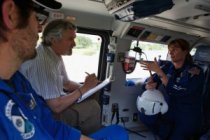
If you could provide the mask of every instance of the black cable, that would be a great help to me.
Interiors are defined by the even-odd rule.
[[[116,103],[112,105],[112,112],[111,123],[111,125],[116,115],[116,123],[114,124],[118,124],[120,120],[118,119],[120,119],[119,116],[119,108],[117,103]]]
[[[125,127],[123,128],[129,132],[133,133],[144,138],[146,138],[146,136],[141,134],[141,133],[138,132],[127,128]]]
[[[120,119],[119,116],[119,107],[116,111],[116,124],[119,124]]]
[[[124,129],[131,133],[133,133],[144,138],[146,138],[146,136],[139,133],[139,132],[129,129],[125,127],[125,120],[124,122],[123,118],[121,118],[121,121],[123,124]]]
[[[115,114],[115,113],[116,112],[112,112],[111,123],[111,125],[114,118]]]

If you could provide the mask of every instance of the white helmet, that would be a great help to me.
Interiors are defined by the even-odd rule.
[[[142,93],[142,95],[137,97],[137,108],[140,112],[145,114],[146,115],[154,115],[159,113],[160,112],[162,114],[166,113],[168,109],[168,106],[162,94],[159,90],[153,89],[155,90],[146,90],[146,91]]]

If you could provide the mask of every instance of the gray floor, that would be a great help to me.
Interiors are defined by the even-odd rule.
[[[132,129],[133,130],[129,131],[129,140],[159,140],[157,136],[156,136],[151,132],[145,129],[144,130]],[[132,131],[134,132],[131,132]]]
[[[144,132],[140,133],[140,134],[144,135],[142,136],[132,133],[129,134],[129,140],[159,140],[156,138],[155,137],[152,133],[148,132]]]

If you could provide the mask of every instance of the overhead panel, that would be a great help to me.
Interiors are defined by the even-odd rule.
[[[201,37],[199,36],[190,35],[185,33],[180,32],[176,32],[171,30],[160,28],[143,24],[131,23],[133,24],[129,24],[129,26],[124,26],[127,27],[121,37],[124,38],[132,40],[139,40],[143,41],[156,43],[167,44],[172,40],[176,38],[183,38],[189,41],[191,45],[192,44],[193,44]]]

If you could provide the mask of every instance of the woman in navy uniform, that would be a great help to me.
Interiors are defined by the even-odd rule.
[[[154,71],[155,73],[152,78],[152,80],[148,79],[146,83],[143,87],[146,89],[153,89],[157,88],[161,85],[163,86],[166,92],[164,92],[164,96],[168,104],[169,108],[167,113],[163,115],[158,114],[151,116],[147,116],[141,113],[140,112],[140,117],[141,121],[149,127],[156,134],[163,140],[188,140],[191,136],[195,134],[200,127],[201,121],[201,97],[204,78],[204,74],[200,67],[194,64],[192,58],[190,54],[190,45],[186,40],[182,39],[175,39],[168,44],[168,52],[171,58],[171,62],[167,63],[162,67],[159,66],[157,60],[155,59],[154,63],[140,62],[142,67],[146,70]]]

